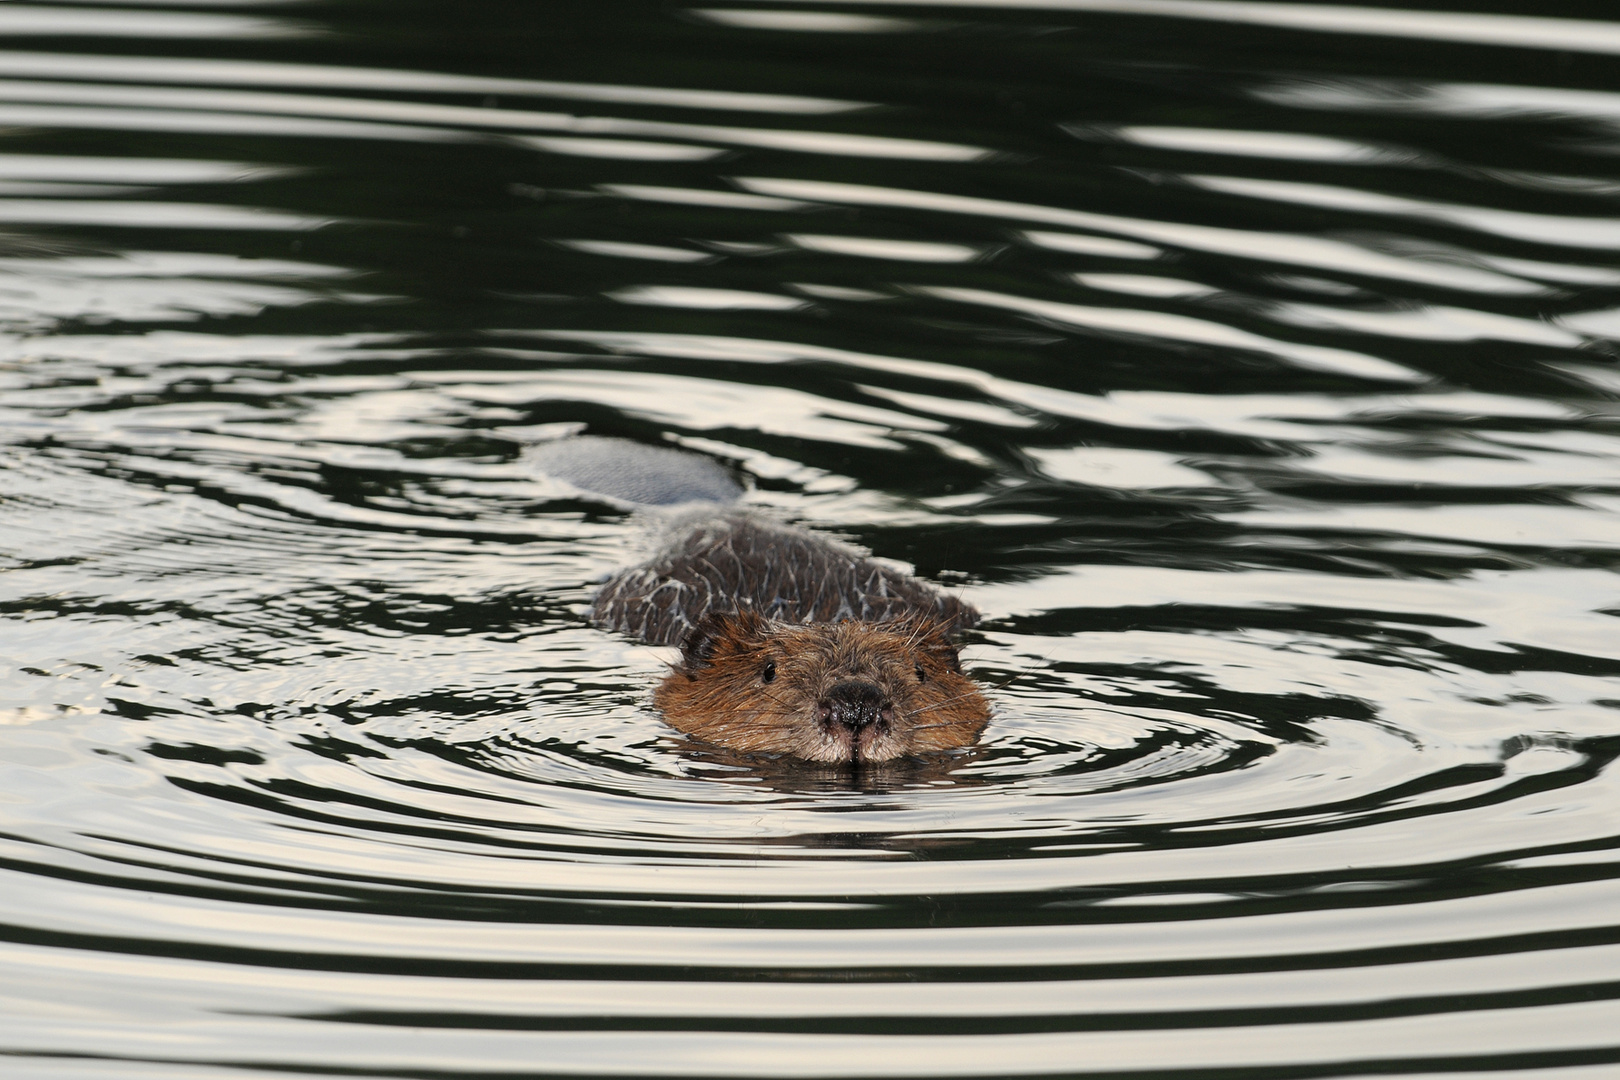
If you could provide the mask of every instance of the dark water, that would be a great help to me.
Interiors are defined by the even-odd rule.
[[[1424,10],[1210,0],[1051,0],[1036,3],[203,3],[165,8],[139,3],[0,5],[0,1052],[5,1077],[1236,1077],[1620,1076],[1620,365],[1620,25],[1610,4],[1477,1]],[[997,711],[976,755],[874,777],[730,760],[675,738],[646,703],[667,654],[587,626],[593,582],[643,553],[644,523],[541,473],[536,444],[578,431],[694,448],[735,470],[755,506],[846,535],[967,597],[988,615],[965,652]]]

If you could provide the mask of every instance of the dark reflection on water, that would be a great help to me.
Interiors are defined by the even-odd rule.
[[[1614,177],[1620,24],[1598,3],[1415,8],[1164,0],[1031,0],[1027,3],[369,4],[0,4],[0,763],[0,1072],[35,1077],[452,1076],[1601,1076],[1620,1068],[1619,798],[1620,428],[1620,184]],[[759,510],[851,538],[983,609],[963,656],[997,710],[980,746],[946,758],[857,771],[742,758],[677,737],[647,705],[669,655],[593,629],[584,616],[597,581],[647,553],[657,522],[560,478],[553,439],[584,432],[707,454]]]

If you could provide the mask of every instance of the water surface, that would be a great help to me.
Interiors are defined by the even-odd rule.
[[[1620,1068],[1620,634],[1620,22],[1595,2],[1415,8],[1172,0],[376,4],[4,4],[0,17],[0,1043],[6,1075],[64,1078],[340,1076],[1083,1077],[1601,1076]],[[845,536],[967,598],[987,615],[963,654],[997,711],[974,753],[876,774],[735,759],[674,735],[647,702],[670,654],[592,628],[583,616],[597,581],[646,552],[643,518],[545,473],[546,442],[577,432],[688,448],[730,469],[759,510]]]

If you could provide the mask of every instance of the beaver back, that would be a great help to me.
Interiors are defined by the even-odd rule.
[[[600,589],[593,606],[592,620],[657,645],[679,645],[705,616],[751,610],[773,621],[790,623],[883,622],[927,617],[953,632],[976,625],[980,615],[973,607],[899,571],[877,563],[850,546],[822,535],[736,511],[704,519],[690,526],[650,562],[619,572]]]

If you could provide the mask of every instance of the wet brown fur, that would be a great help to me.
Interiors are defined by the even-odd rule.
[[[656,690],[653,702],[674,728],[707,742],[745,752],[789,755],[816,762],[879,762],[971,746],[989,720],[990,706],[973,682],[961,673],[956,649],[948,637],[949,623],[927,618],[880,623],[848,622],[804,625],[767,620],[750,610],[710,617],[687,638],[681,661]]]
[[[592,620],[653,644],[678,645],[709,615],[750,608],[771,619],[793,623],[878,622],[926,616],[948,623],[952,632],[975,626],[980,617],[974,608],[829,536],[738,511],[729,511],[690,518],[664,550],[644,564],[621,571],[604,584],[594,600]]]
[[[674,728],[712,744],[747,753],[784,754],[815,762],[878,762],[971,746],[991,715],[987,700],[962,672],[951,635],[978,622],[976,609],[827,536],[733,511],[696,520],[653,560],[615,575],[596,595],[592,619],[652,643],[682,645],[682,659],[655,692],[654,703]]]

